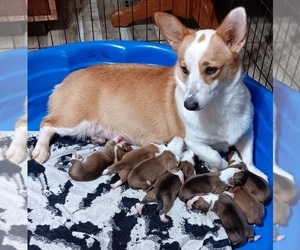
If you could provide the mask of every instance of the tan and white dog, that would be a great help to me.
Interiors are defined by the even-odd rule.
[[[249,91],[242,81],[239,54],[246,40],[247,26],[245,9],[240,7],[231,11],[223,21],[217,30],[204,30],[194,31],[183,26],[175,16],[159,12],[154,15],[156,24],[173,49],[177,53],[178,61],[174,67],[167,67],[133,64],[99,65],[76,71],[67,76],[61,84],[56,87],[48,102],[49,113],[40,124],[40,137],[31,156],[38,162],[45,162],[49,156],[49,142],[54,133],[79,137],[87,136],[110,139],[120,135],[128,142],[140,145],[151,143],[162,144],[168,142],[176,136],[184,138],[187,146],[201,159],[208,163],[211,168],[219,170],[228,167],[227,161],[222,159],[218,151],[227,151],[229,145],[235,145],[250,170],[266,179],[266,175],[255,167],[252,160],[253,142],[253,108]]]

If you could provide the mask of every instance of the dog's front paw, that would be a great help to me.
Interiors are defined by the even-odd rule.
[[[36,146],[32,152],[31,155],[32,159],[33,159],[37,162],[41,164],[42,164],[47,161],[50,155],[49,150],[49,148],[47,147],[40,147]]]
[[[5,155],[6,159],[12,162],[13,163],[18,164],[24,161],[26,158],[27,157],[26,146],[20,145],[11,144],[7,151],[6,149]]]

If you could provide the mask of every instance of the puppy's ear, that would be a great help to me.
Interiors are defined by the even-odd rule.
[[[173,15],[162,12],[156,12],[154,16],[155,23],[159,28],[163,35],[171,46],[172,46],[175,51],[177,51],[183,40],[185,36],[195,31],[191,30],[187,28],[174,16]]]
[[[247,21],[246,12],[244,8],[243,7],[239,7],[232,10],[225,18],[218,29],[217,30],[217,34],[222,37],[222,38],[231,51],[235,53],[239,53],[246,41],[247,27]]]
[[[241,171],[239,172],[234,174],[233,177],[233,185],[236,186],[240,186],[245,184],[248,178],[248,176],[246,172],[245,171]]]

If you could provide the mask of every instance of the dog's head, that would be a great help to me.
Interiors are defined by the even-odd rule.
[[[132,148],[131,145],[127,143],[122,143],[124,144],[117,144],[116,147],[117,147],[116,150],[116,156],[118,161],[120,161],[126,153],[130,152],[131,150],[132,152]]]
[[[197,211],[199,211],[205,214],[209,211],[214,207],[215,203],[219,198],[219,195],[217,194],[210,193],[199,197],[192,205],[192,210]]]
[[[239,53],[245,43],[247,30],[246,13],[244,8],[240,7],[231,11],[223,21],[217,30],[201,30],[197,31],[191,30],[183,26],[177,18],[169,14],[158,12],[154,16],[156,25],[159,27],[162,33],[178,55],[178,59],[175,71],[177,83],[184,94],[184,105],[186,109],[193,111],[202,109],[209,104],[218,91],[231,83],[240,81],[240,68]]]
[[[246,172],[242,169],[236,168],[228,168],[226,169],[221,171],[220,174],[220,180],[227,184],[227,185],[231,187],[244,185],[246,182],[248,177]]]

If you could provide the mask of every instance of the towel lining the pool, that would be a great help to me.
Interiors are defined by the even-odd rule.
[[[70,165],[71,154],[75,151],[85,157],[103,146],[93,144],[88,141],[75,141],[68,138],[55,137],[52,141],[50,158],[45,164],[41,165],[32,160],[28,161],[28,234],[29,246],[38,249],[51,249],[59,247],[61,249],[149,249],[164,249],[168,250],[185,249],[231,249],[227,235],[218,217],[212,211],[206,215],[188,212],[184,203],[177,199],[169,214],[170,222],[166,224],[161,222],[156,212],[156,203],[145,206],[142,217],[137,216],[136,205],[145,195],[144,191],[130,189],[127,184],[112,190],[109,184],[117,179],[117,174],[113,177],[103,176],[94,181],[88,182],[77,182],[70,179],[68,172]],[[37,134],[32,134],[29,139],[28,147],[35,146]]]

